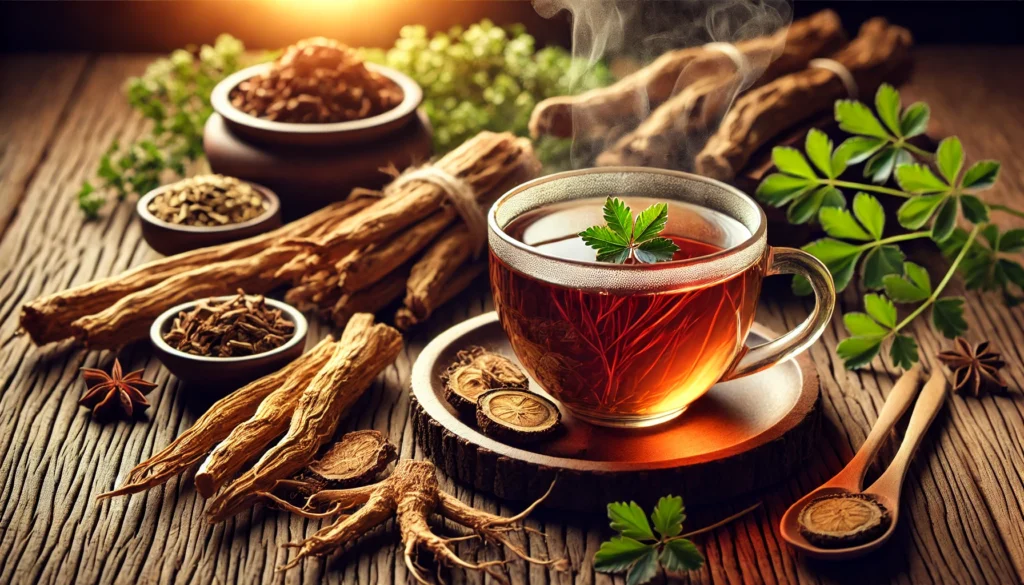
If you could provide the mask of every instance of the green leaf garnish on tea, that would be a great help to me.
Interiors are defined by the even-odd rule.
[[[637,215],[634,219],[631,209],[618,199],[609,197],[602,208],[606,225],[593,226],[578,234],[586,245],[597,250],[597,261],[621,264],[632,262],[653,264],[659,262],[670,261],[679,248],[673,241],[660,235],[667,223],[668,207],[665,203],[654,204]]]

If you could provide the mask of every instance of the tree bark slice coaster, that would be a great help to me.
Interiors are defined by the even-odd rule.
[[[462,349],[477,345],[506,356],[519,365],[494,312],[464,321],[435,338],[420,354],[412,370],[413,430],[427,457],[452,478],[507,501],[529,503],[545,492],[557,475],[557,485],[544,505],[565,510],[602,511],[610,500],[634,500],[650,505],[666,493],[681,495],[689,505],[724,503],[763,490],[791,476],[809,458],[818,440],[821,417],[817,374],[806,354],[745,378],[717,385],[676,420],[647,429],[615,429],[593,426],[578,419],[560,406],[562,430],[550,439],[524,446],[514,446],[484,435],[445,401],[442,375]],[[755,323],[747,342],[755,346],[777,337],[776,333]],[[551,398],[531,379],[529,391]]]

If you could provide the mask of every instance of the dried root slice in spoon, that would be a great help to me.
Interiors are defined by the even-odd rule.
[[[488,390],[498,388],[515,388],[524,390],[528,389],[528,378],[517,365],[504,356],[479,346],[472,346],[457,353],[456,360],[442,375],[445,399],[462,415],[470,417],[475,416],[478,398]]]
[[[506,443],[515,444],[531,443],[551,437],[559,428],[561,417],[559,410],[550,400],[536,394],[516,388],[493,389],[482,394],[477,403],[476,418],[479,429],[486,435]]]
[[[873,496],[866,494],[844,493],[822,496],[811,500],[798,515],[799,532],[811,543],[822,548],[845,548],[869,542],[880,536],[887,530],[891,520],[888,510]]]

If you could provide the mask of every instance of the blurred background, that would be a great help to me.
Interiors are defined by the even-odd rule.
[[[541,46],[549,44],[570,45],[571,31],[566,12],[550,20],[539,16],[529,0],[496,1],[462,0],[214,0],[137,1],[0,1],[0,42],[4,51],[164,52],[187,45],[211,42],[221,32],[238,37],[248,48],[277,49],[307,36],[322,35],[336,38],[352,46],[391,46],[403,24],[424,24],[430,31],[443,30],[453,25],[467,25],[487,16],[497,24],[523,23]],[[916,44],[1016,44],[1024,42],[1024,1],[828,1],[796,0],[794,10],[796,19],[825,8],[835,9],[851,32],[869,17],[881,15],[913,32]],[[659,17],[657,7],[645,10],[650,26],[673,24]]]

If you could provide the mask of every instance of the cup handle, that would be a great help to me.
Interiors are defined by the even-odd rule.
[[[819,260],[810,254],[798,249],[780,247],[770,249],[771,256],[769,266],[765,276],[785,274],[795,274],[803,276],[808,279],[815,297],[815,305],[807,319],[796,328],[773,340],[748,350],[720,381],[725,381],[742,377],[761,371],[804,350],[817,340],[831,319],[836,301],[836,293],[832,277],[827,267]]]

